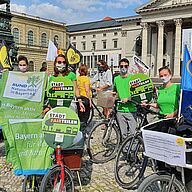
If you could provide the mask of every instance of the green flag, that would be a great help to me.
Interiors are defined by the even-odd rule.
[[[6,127],[4,127],[4,132],[6,136],[9,146],[10,151],[9,153],[14,170],[15,175],[22,175],[41,174],[45,174],[48,170],[51,167],[52,163],[50,156],[51,153],[53,153],[53,149],[49,147],[46,143],[44,139],[44,135],[42,132],[42,119],[11,119],[13,120],[9,120],[9,125],[8,123]]]

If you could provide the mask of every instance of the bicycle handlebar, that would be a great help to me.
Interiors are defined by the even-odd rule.
[[[144,109],[145,110],[145,114],[146,113],[154,114],[159,116],[159,118],[165,118],[165,115],[164,114],[160,114],[160,113],[150,109],[149,106],[144,106],[140,103],[138,103],[138,102],[131,99],[130,98],[127,102],[127,103],[130,102],[136,105],[137,109]],[[117,99],[116,102],[117,103],[126,103],[121,100]]]

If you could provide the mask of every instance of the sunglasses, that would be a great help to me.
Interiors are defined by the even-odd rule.
[[[58,64],[66,64],[66,61],[57,61]]]
[[[19,64],[19,66],[28,66],[25,64]]]
[[[128,68],[128,65],[120,65],[120,68]]]

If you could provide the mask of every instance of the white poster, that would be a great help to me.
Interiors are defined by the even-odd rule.
[[[192,55],[192,28],[188,28],[190,29],[183,29],[182,32],[182,59],[183,61],[183,56],[184,46],[187,45],[187,47],[191,55]]]
[[[185,142],[184,138],[178,136],[165,133],[163,133],[155,131],[151,131],[142,129],[142,134],[144,142],[145,150],[145,155],[154,159],[165,162],[166,163],[172,165],[177,165],[183,167],[187,166],[186,165],[185,148]]]
[[[12,72],[9,72],[5,88],[4,92],[3,97],[7,98],[18,99],[33,101],[37,102],[41,102],[42,96],[43,86],[45,75],[45,73],[41,72],[25,72],[27,73],[16,72],[10,71]]]

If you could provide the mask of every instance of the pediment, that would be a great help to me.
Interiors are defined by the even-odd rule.
[[[146,10],[163,9],[174,7],[185,6],[190,5],[192,4],[192,0],[153,0],[137,8],[136,11],[137,13],[142,12]]]

